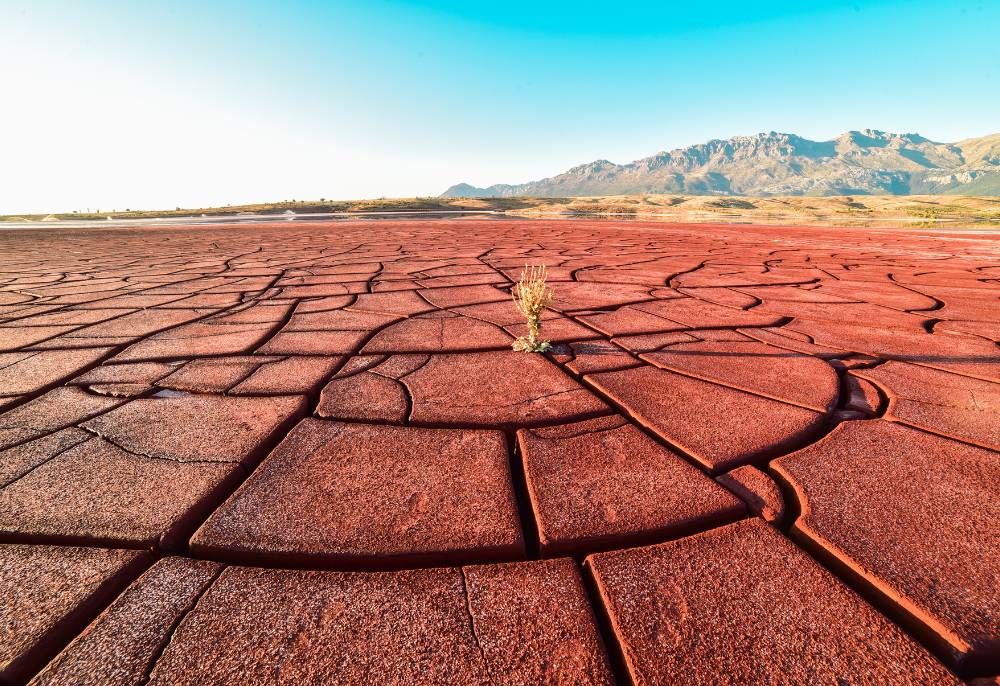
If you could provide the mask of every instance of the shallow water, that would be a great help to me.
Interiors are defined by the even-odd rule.
[[[504,217],[503,213],[490,210],[417,211],[383,211],[357,212],[282,214],[254,214],[145,218],[131,218],[99,220],[0,221],[0,230],[50,228],[127,228],[153,226],[184,226],[218,224],[268,223],[293,222],[303,220],[347,220],[366,219],[370,220],[387,219],[397,220],[402,218],[419,219],[447,219],[489,215]]]

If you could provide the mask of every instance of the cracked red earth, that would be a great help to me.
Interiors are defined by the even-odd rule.
[[[422,220],[139,229],[33,230],[0,232],[0,636],[0,684],[219,683],[464,684],[995,683],[1000,673],[1000,278],[1000,236],[988,233],[560,221]],[[514,353],[510,342],[526,332],[509,293],[525,264],[546,264],[556,296],[541,330],[556,345],[545,355]]]

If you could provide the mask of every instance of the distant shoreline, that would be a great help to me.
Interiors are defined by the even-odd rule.
[[[555,198],[417,198],[350,201],[290,201],[226,207],[118,212],[0,215],[3,228],[58,226],[121,225],[147,220],[177,224],[247,222],[319,219],[474,216],[508,217],[637,219],[650,221],[867,226],[896,224],[927,228],[962,225],[974,227],[1000,227],[1000,197],[970,196],[797,196],[765,197],[650,195]]]

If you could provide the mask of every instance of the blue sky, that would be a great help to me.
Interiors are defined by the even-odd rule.
[[[709,139],[776,129],[826,140],[848,129],[879,128],[949,141],[1000,131],[1000,3],[995,0],[730,2],[506,2],[367,0],[360,2],[142,2],[0,0],[0,212],[197,206],[284,199],[432,195],[461,180],[478,185],[536,179],[600,157],[620,162]]]

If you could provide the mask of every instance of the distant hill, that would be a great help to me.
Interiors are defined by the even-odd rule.
[[[581,165],[553,177],[516,185],[499,184],[480,189],[463,182],[447,189],[440,197],[558,197],[648,194],[736,195],[751,196],[804,195],[908,195],[913,194],[1000,195],[1000,134],[949,143],[936,143],[916,134],[898,134],[868,129],[848,132],[830,141],[812,141],[793,134],[771,132],[719,140],[662,153],[621,165],[603,159]]]

